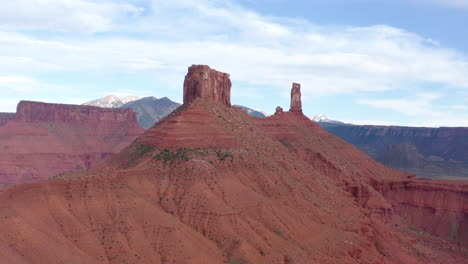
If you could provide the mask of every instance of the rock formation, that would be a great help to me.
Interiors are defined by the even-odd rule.
[[[302,113],[301,93],[300,89],[301,87],[301,85],[297,83],[293,83],[292,89],[291,92],[291,103],[290,112]]]
[[[335,125],[324,128],[333,134],[354,145],[373,158],[381,162],[386,166],[411,172],[422,178],[453,178],[467,179],[468,173],[468,155],[465,153],[468,148],[468,128],[460,127],[447,127],[435,128],[413,127],[383,126],[362,126],[345,124],[343,125]],[[411,158],[416,153],[420,162],[413,161],[409,162],[401,157],[407,156]],[[414,146],[413,150],[405,148],[406,144]],[[411,150],[415,153],[407,153]]]
[[[205,65],[192,65],[188,70],[184,83],[184,104],[188,104],[197,98],[209,99],[217,103],[222,104],[227,106],[231,106],[230,98],[231,82],[228,74],[216,71]]]
[[[58,174],[89,168],[99,163],[129,144],[139,135],[143,134],[143,129],[138,126],[135,113],[130,109],[105,109],[97,107],[43,103],[23,101],[18,104],[16,118],[0,127],[0,184],[14,184],[41,181]]]
[[[129,122],[134,125],[136,118],[136,114],[130,109],[116,109],[102,108],[91,106],[75,105],[55,104],[27,101],[22,101],[18,104],[16,116],[16,121],[29,122],[37,121],[42,122],[61,122],[68,123],[91,122]]]
[[[275,115],[283,114],[282,113],[284,112],[282,107],[278,106],[277,108],[276,106]]]
[[[15,119],[15,114],[13,113],[0,113],[0,126],[4,125],[8,122]]]
[[[160,121],[121,152],[97,167],[46,182],[11,187],[0,192],[0,254],[4,263],[179,263],[183,264],[252,263],[272,263],[337,264],[360,263],[462,264],[466,259],[461,247],[445,239],[447,220],[433,225],[442,225],[439,238],[395,226],[393,216],[405,210],[399,206],[404,203],[419,204],[424,216],[430,215],[430,207],[424,206],[435,193],[438,198],[434,208],[465,211],[453,215],[466,218],[466,189],[459,186],[453,194],[439,195],[452,187],[446,186],[435,192],[429,189],[438,187],[429,181],[419,181],[404,173],[379,164],[351,145],[325,131],[305,116],[290,111],[264,118],[250,118],[242,111],[213,99],[199,100],[194,99]],[[464,227],[455,226],[453,240],[465,243]],[[398,190],[402,197],[392,197],[392,190]],[[419,184],[419,192],[413,192],[411,185]],[[456,225],[467,225],[463,219],[457,219]]]

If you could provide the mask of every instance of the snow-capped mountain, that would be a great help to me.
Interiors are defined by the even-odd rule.
[[[106,108],[116,108],[121,106],[125,104],[139,99],[139,97],[135,96],[127,96],[122,98],[115,95],[110,95],[103,98],[95,100],[90,101],[83,104],[84,105],[96,106]]]
[[[327,123],[340,124],[344,124],[344,123],[339,121],[333,120],[322,114],[318,114],[312,118],[312,121],[319,123]]]
[[[233,105],[240,108],[244,110],[251,116],[262,118],[269,116],[270,115],[266,113],[261,111],[249,108],[244,106],[238,105]]]

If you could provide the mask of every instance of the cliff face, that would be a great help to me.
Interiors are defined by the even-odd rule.
[[[468,244],[467,230],[468,226],[468,184],[464,182],[438,181],[423,181],[416,179],[414,174],[406,173],[386,167],[375,161],[357,148],[323,130],[318,124],[310,121],[306,116],[287,112],[278,111],[275,115],[259,120],[253,119],[257,126],[265,133],[276,139],[302,159],[312,165],[314,169],[340,182],[342,187],[353,195],[361,206],[368,209],[385,223],[395,223],[407,230],[416,230],[451,241]],[[368,137],[374,137],[376,143],[380,140],[384,141],[387,136],[418,138],[422,136],[427,137],[427,144],[431,139],[438,138],[445,141],[449,133],[449,140],[459,141],[450,136],[464,136],[464,129],[455,129],[456,133],[447,129],[423,131],[425,129],[415,129],[415,131],[402,131],[394,128],[374,127],[368,130],[356,130],[348,136],[362,137],[363,142]],[[393,164],[403,164],[409,166],[422,166],[427,163],[413,144],[407,143],[388,147],[382,158],[390,157]]]
[[[402,218],[398,222],[403,224],[408,228],[434,235],[450,241],[453,241],[468,245],[468,183],[464,181],[457,182],[453,181],[428,181],[417,180],[413,181],[401,181],[377,182],[373,183],[374,188],[380,192],[386,200],[392,204],[394,213]]]
[[[442,178],[457,177],[462,178],[468,176],[468,155],[466,155],[466,149],[468,149],[468,128],[432,128],[369,126],[339,125],[335,126],[324,126],[329,132],[356,146],[370,156],[388,166],[417,174],[418,177],[433,178]],[[411,157],[409,151],[418,154],[418,161]],[[411,149],[404,147],[412,145]],[[409,159],[403,159],[406,155]]]
[[[209,99],[216,103],[222,104],[227,106],[231,106],[230,98],[231,82],[228,74],[216,71],[205,65],[192,65],[188,70],[184,83],[184,104],[188,104],[197,98]]]
[[[291,103],[290,112],[293,112],[302,113],[301,93],[300,88],[301,88],[300,84],[296,83],[293,83],[293,86],[291,92]]]
[[[6,124],[8,122],[15,119],[15,114],[13,113],[0,113],[0,126],[2,126]]]
[[[116,109],[102,108],[90,106],[57,104],[53,104],[27,101],[22,101],[18,104],[16,118],[17,121],[28,122],[32,122],[36,121],[43,122],[58,122],[69,123],[84,122],[88,123],[95,122],[128,122],[131,124],[135,124],[136,120],[136,114],[130,109]]]
[[[40,103],[36,102],[19,102],[17,117],[0,128],[0,184],[14,184],[39,181],[46,179],[57,174],[90,168],[124,147],[130,143],[139,135],[143,133],[143,129],[137,125],[135,113],[130,109],[104,109],[96,107]]]
[[[379,153],[383,153],[389,145],[394,145],[402,143],[411,143],[415,145],[421,154],[428,156],[435,155],[447,160],[451,159],[466,162],[468,162],[468,157],[465,152],[468,146],[468,128],[427,128],[405,127],[366,126],[358,126],[346,125],[344,126],[338,126],[328,129],[330,132],[357,146],[373,157],[376,157]]]

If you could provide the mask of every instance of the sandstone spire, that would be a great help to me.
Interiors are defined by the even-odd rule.
[[[231,106],[230,99],[231,82],[228,74],[216,71],[205,65],[192,65],[188,70],[184,83],[184,104],[188,104],[197,98],[201,98],[210,99],[217,103]]]
[[[276,115],[282,114],[283,112],[283,107],[282,109],[279,105],[276,109],[275,114]]]
[[[291,105],[290,112],[293,112],[302,113],[301,94],[300,90],[301,86],[301,85],[297,83],[293,83],[292,89],[291,92]]]

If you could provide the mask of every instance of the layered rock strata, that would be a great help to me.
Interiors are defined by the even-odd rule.
[[[13,113],[0,113],[0,126],[2,126],[9,122],[10,121],[15,119],[15,114]]]
[[[230,98],[231,82],[229,78],[229,74],[223,73],[212,69],[208,66],[204,65],[192,65],[188,70],[184,83],[184,104],[188,104],[197,98],[209,99],[216,103],[222,104],[227,106],[231,106]]]
[[[302,113],[301,90],[300,92],[301,86],[301,85],[297,83],[293,83],[291,91],[291,103],[290,112]]]
[[[0,128],[0,184],[14,184],[40,181],[59,174],[79,170],[87,169],[94,166],[131,143],[137,136],[142,134],[144,130],[137,124],[136,115],[131,109],[105,109],[97,107],[42,103],[36,102],[24,101],[19,103],[15,119],[10,121]]]

